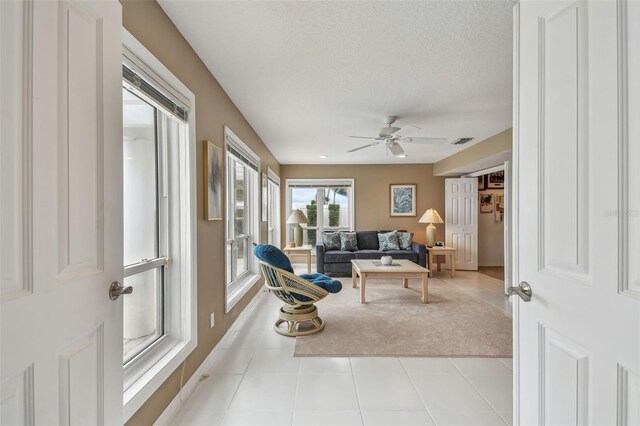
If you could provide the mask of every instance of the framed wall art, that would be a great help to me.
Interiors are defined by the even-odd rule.
[[[268,177],[266,173],[261,173],[261,201],[262,199],[261,208],[261,217],[262,221],[268,221]]]
[[[482,193],[484,194],[480,194],[480,213],[492,213],[493,211],[493,194],[491,193]]]
[[[390,216],[416,216],[416,184],[390,184]]]
[[[222,220],[222,185],[223,159],[222,150],[209,141],[204,141],[205,177],[205,220]]]
[[[487,177],[487,181],[486,188],[489,189],[499,189],[504,188],[504,171],[496,171],[498,172],[490,173]]]

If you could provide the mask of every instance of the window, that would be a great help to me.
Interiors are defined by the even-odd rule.
[[[277,247],[280,247],[280,179],[269,167],[268,172],[268,183],[267,187],[268,207],[268,243]]]
[[[258,156],[247,146],[229,129],[225,127],[226,165],[226,205],[227,209],[226,224],[226,311],[228,312],[252,286],[258,281],[257,266],[254,260],[252,248],[253,243],[259,243],[259,204],[258,199],[260,162]]]
[[[354,217],[354,179],[287,179],[287,216],[294,209],[301,209],[307,217],[309,223],[303,226],[303,244],[308,244],[315,248],[316,242],[322,240],[317,234],[326,231],[352,230],[355,228]],[[293,225],[287,225],[286,231],[287,241],[293,240]]]
[[[194,221],[195,203],[194,95],[126,31],[124,37],[123,78],[123,129],[124,249],[123,253],[124,285],[133,287],[133,293],[125,296],[123,303],[123,336],[124,404],[125,420],[129,418],[179,365],[196,346],[196,326],[195,225]]]

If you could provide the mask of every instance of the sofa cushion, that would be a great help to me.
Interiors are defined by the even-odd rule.
[[[325,252],[325,260],[324,258],[325,263],[348,263],[355,258],[355,252],[346,251],[338,250],[334,250]]]
[[[397,232],[395,231],[385,233],[378,233],[379,247],[381,251],[399,250],[400,248],[398,243]]]
[[[380,259],[383,255],[387,255],[387,253],[379,250],[360,250],[355,253],[356,259]]]
[[[340,237],[341,245],[340,250],[345,251],[357,251],[358,249],[356,232],[340,232]]]
[[[325,251],[340,250],[341,246],[340,232],[324,232],[322,235],[322,239],[324,247],[325,247]]]
[[[399,247],[402,250],[409,250],[411,249],[413,233],[407,232],[398,231],[397,234],[398,241]]]
[[[394,259],[404,259],[413,261],[414,263],[418,263],[419,258],[419,254],[413,251],[401,250],[392,250],[383,252],[384,255],[390,256]]]
[[[357,239],[357,243],[359,250],[379,250],[378,231],[356,231]]]
[[[289,259],[281,250],[274,246],[269,244],[261,245],[254,244],[254,255],[259,259],[264,262],[268,263],[270,265],[287,271],[293,273],[293,269],[291,263]]]

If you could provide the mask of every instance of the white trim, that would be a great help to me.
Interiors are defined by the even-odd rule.
[[[174,424],[173,420],[183,406],[184,402],[193,392],[201,381],[201,377],[209,372],[213,366],[217,356],[222,348],[237,330],[239,325],[245,320],[245,317],[249,317],[259,305],[260,299],[266,295],[266,291],[261,291],[256,294],[244,310],[240,314],[209,354],[189,379],[182,387],[178,393],[173,399],[154,423],[154,426],[169,426]]]
[[[519,124],[520,116],[519,112],[520,88],[520,6],[518,2],[514,7],[513,15],[513,112],[512,147],[511,187],[510,218],[511,240],[511,285],[515,286],[519,281],[519,228],[519,196],[518,192],[519,184]],[[520,301],[518,297],[512,304],[513,368],[513,411],[512,422],[514,426],[520,426],[520,404],[519,329],[520,325],[519,316]]]
[[[279,175],[274,172],[270,167],[267,167],[267,172],[268,178],[270,178],[275,181],[279,186],[280,184],[280,179]]]
[[[123,395],[124,421],[128,420],[168,378],[197,346],[197,256],[196,233],[196,165],[195,134],[196,102],[195,95],[138,41],[123,27],[122,32],[123,46],[154,71],[157,76],[167,83],[185,99],[189,106],[187,148],[178,159],[180,166],[180,195],[189,198],[180,200],[181,215],[179,221],[180,249],[180,283],[188,283],[180,287],[179,301],[174,302],[179,306],[181,323],[181,340],[135,382]],[[171,267],[179,267],[175,264]]]
[[[461,177],[477,177],[496,172],[505,170],[505,163],[499,165],[485,169],[470,173],[463,176]]]

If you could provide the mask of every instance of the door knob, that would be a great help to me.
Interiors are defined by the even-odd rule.
[[[530,286],[527,282],[523,281],[517,286],[512,286],[507,289],[507,292],[509,296],[516,294],[525,302],[530,302],[532,295],[532,290]]]
[[[125,287],[122,286],[120,282],[115,281],[110,285],[109,292],[109,296],[111,300],[117,300],[121,295],[126,294],[131,294],[133,291],[133,287],[129,286]]]

